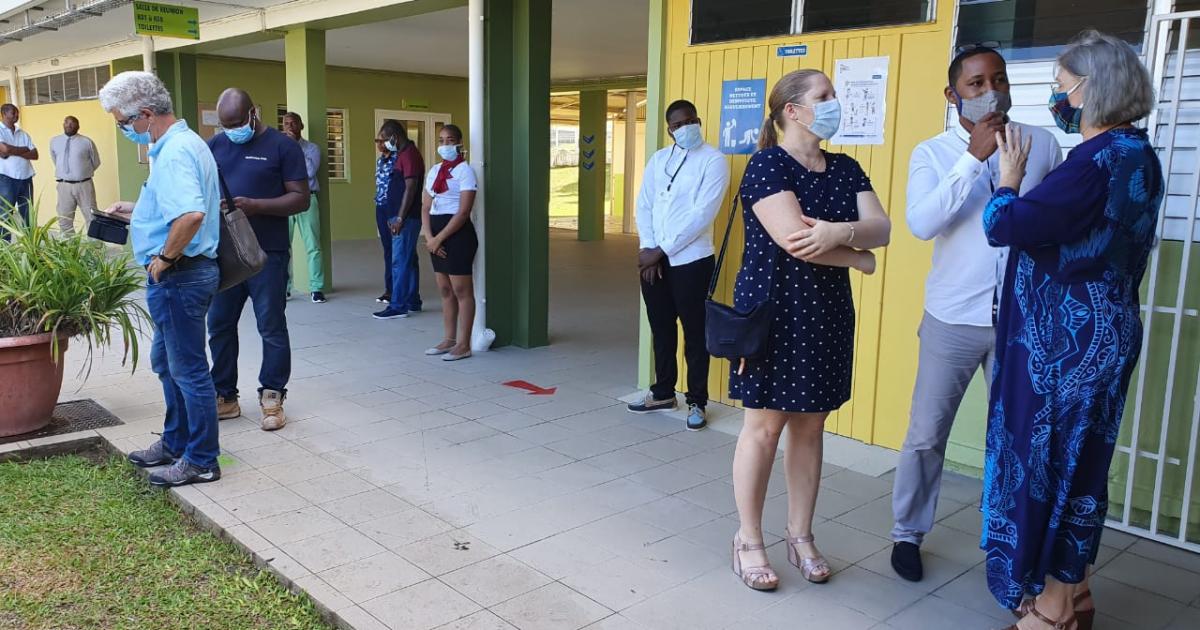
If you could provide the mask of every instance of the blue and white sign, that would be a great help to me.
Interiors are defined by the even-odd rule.
[[[749,80],[728,80],[723,82],[720,130],[720,150],[726,154],[752,154],[755,150],[763,121],[766,98],[766,79],[751,79]]]
[[[777,57],[800,57],[807,56],[808,50],[808,46],[804,44],[798,45],[786,45],[777,47]]]

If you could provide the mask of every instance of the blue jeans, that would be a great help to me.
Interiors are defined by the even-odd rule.
[[[391,240],[392,279],[389,309],[404,312],[421,310],[422,305],[419,290],[419,269],[416,249],[422,221],[414,216],[404,221],[399,234],[392,235]]]
[[[259,375],[260,389],[269,389],[285,393],[291,370],[290,342],[285,313],[288,272],[290,257],[287,251],[268,251],[266,263],[262,271],[240,284],[218,293],[214,299],[208,316],[209,342],[213,362],[212,377],[217,394],[226,400],[237,399],[239,341],[238,334],[238,323],[247,299],[251,301],[259,334],[262,340],[262,362]]]
[[[16,179],[0,174],[0,221],[10,221],[10,206],[14,206],[23,220],[28,225],[30,218],[30,202],[33,192],[32,179]],[[9,240],[8,232],[0,226],[0,237]]]
[[[151,366],[162,383],[166,407],[162,440],[168,451],[181,456],[194,465],[207,468],[216,465],[219,452],[216,396],[205,352],[205,318],[218,288],[219,272],[216,261],[205,259],[183,269],[165,272],[157,283],[148,277],[146,299],[154,328],[154,335],[151,350]]]

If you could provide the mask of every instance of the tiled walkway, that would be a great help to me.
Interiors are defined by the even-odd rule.
[[[370,245],[338,247],[339,290],[325,306],[294,301],[288,311],[295,353],[286,429],[266,434],[247,418],[222,422],[223,478],[219,483],[182,489],[179,495],[356,629],[537,630],[884,628],[931,630],[1003,627],[1010,621],[986,594],[978,542],[977,481],[947,475],[937,526],[927,540],[927,578],[917,585],[899,581],[888,567],[891,453],[831,437],[825,466],[815,534],[838,572],[829,585],[809,585],[787,564],[781,535],[786,501],[782,476],[773,476],[765,519],[773,564],[782,573],[783,587],[774,594],[751,593],[729,571],[729,544],[736,522],[729,468],[740,414],[729,408],[716,410],[715,430],[686,434],[679,417],[628,415],[619,399],[633,392],[637,308],[629,261],[634,243],[623,238],[587,245],[554,239],[552,347],[536,351],[502,350],[449,366],[419,352],[440,335],[437,312],[385,323],[369,319],[377,284],[350,272],[375,267]],[[1110,531],[1093,587],[1101,604],[1100,628],[1200,628],[1200,557]],[[68,384],[62,398],[95,397],[129,423],[103,432],[125,450],[147,445],[161,427],[161,392],[145,364],[132,376],[104,358],[83,391]],[[242,387],[253,393],[258,362],[252,317],[243,319]],[[499,384],[515,378],[558,389],[553,396],[531,396]]]

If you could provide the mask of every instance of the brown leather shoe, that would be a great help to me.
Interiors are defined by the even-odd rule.
[[[219,420],[224,420],[236,418],[242,415],[239,403],[237,398],[227,400],[222,397],[218,396],[217,401],[217,415]]]
[[[262,413],[262,417],[261,426],[263,431],[272,431],[280,429],[284,427],[286,423],[286,416],[284,412],[283,405],[284,396],[281,392],[264,388],[260,395],[260,405]]]

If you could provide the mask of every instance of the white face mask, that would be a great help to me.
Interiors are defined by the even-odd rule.
[[[437,149],[438,154],[443,160],[450,161],[456,159],[459,155],[459,147],[456,145],[440,145]]]
[[[700,124],[689,124],[678,128],[673,132],[673,136],[677,145],[686,150],[692,150],[701,146],[704,142]]]

